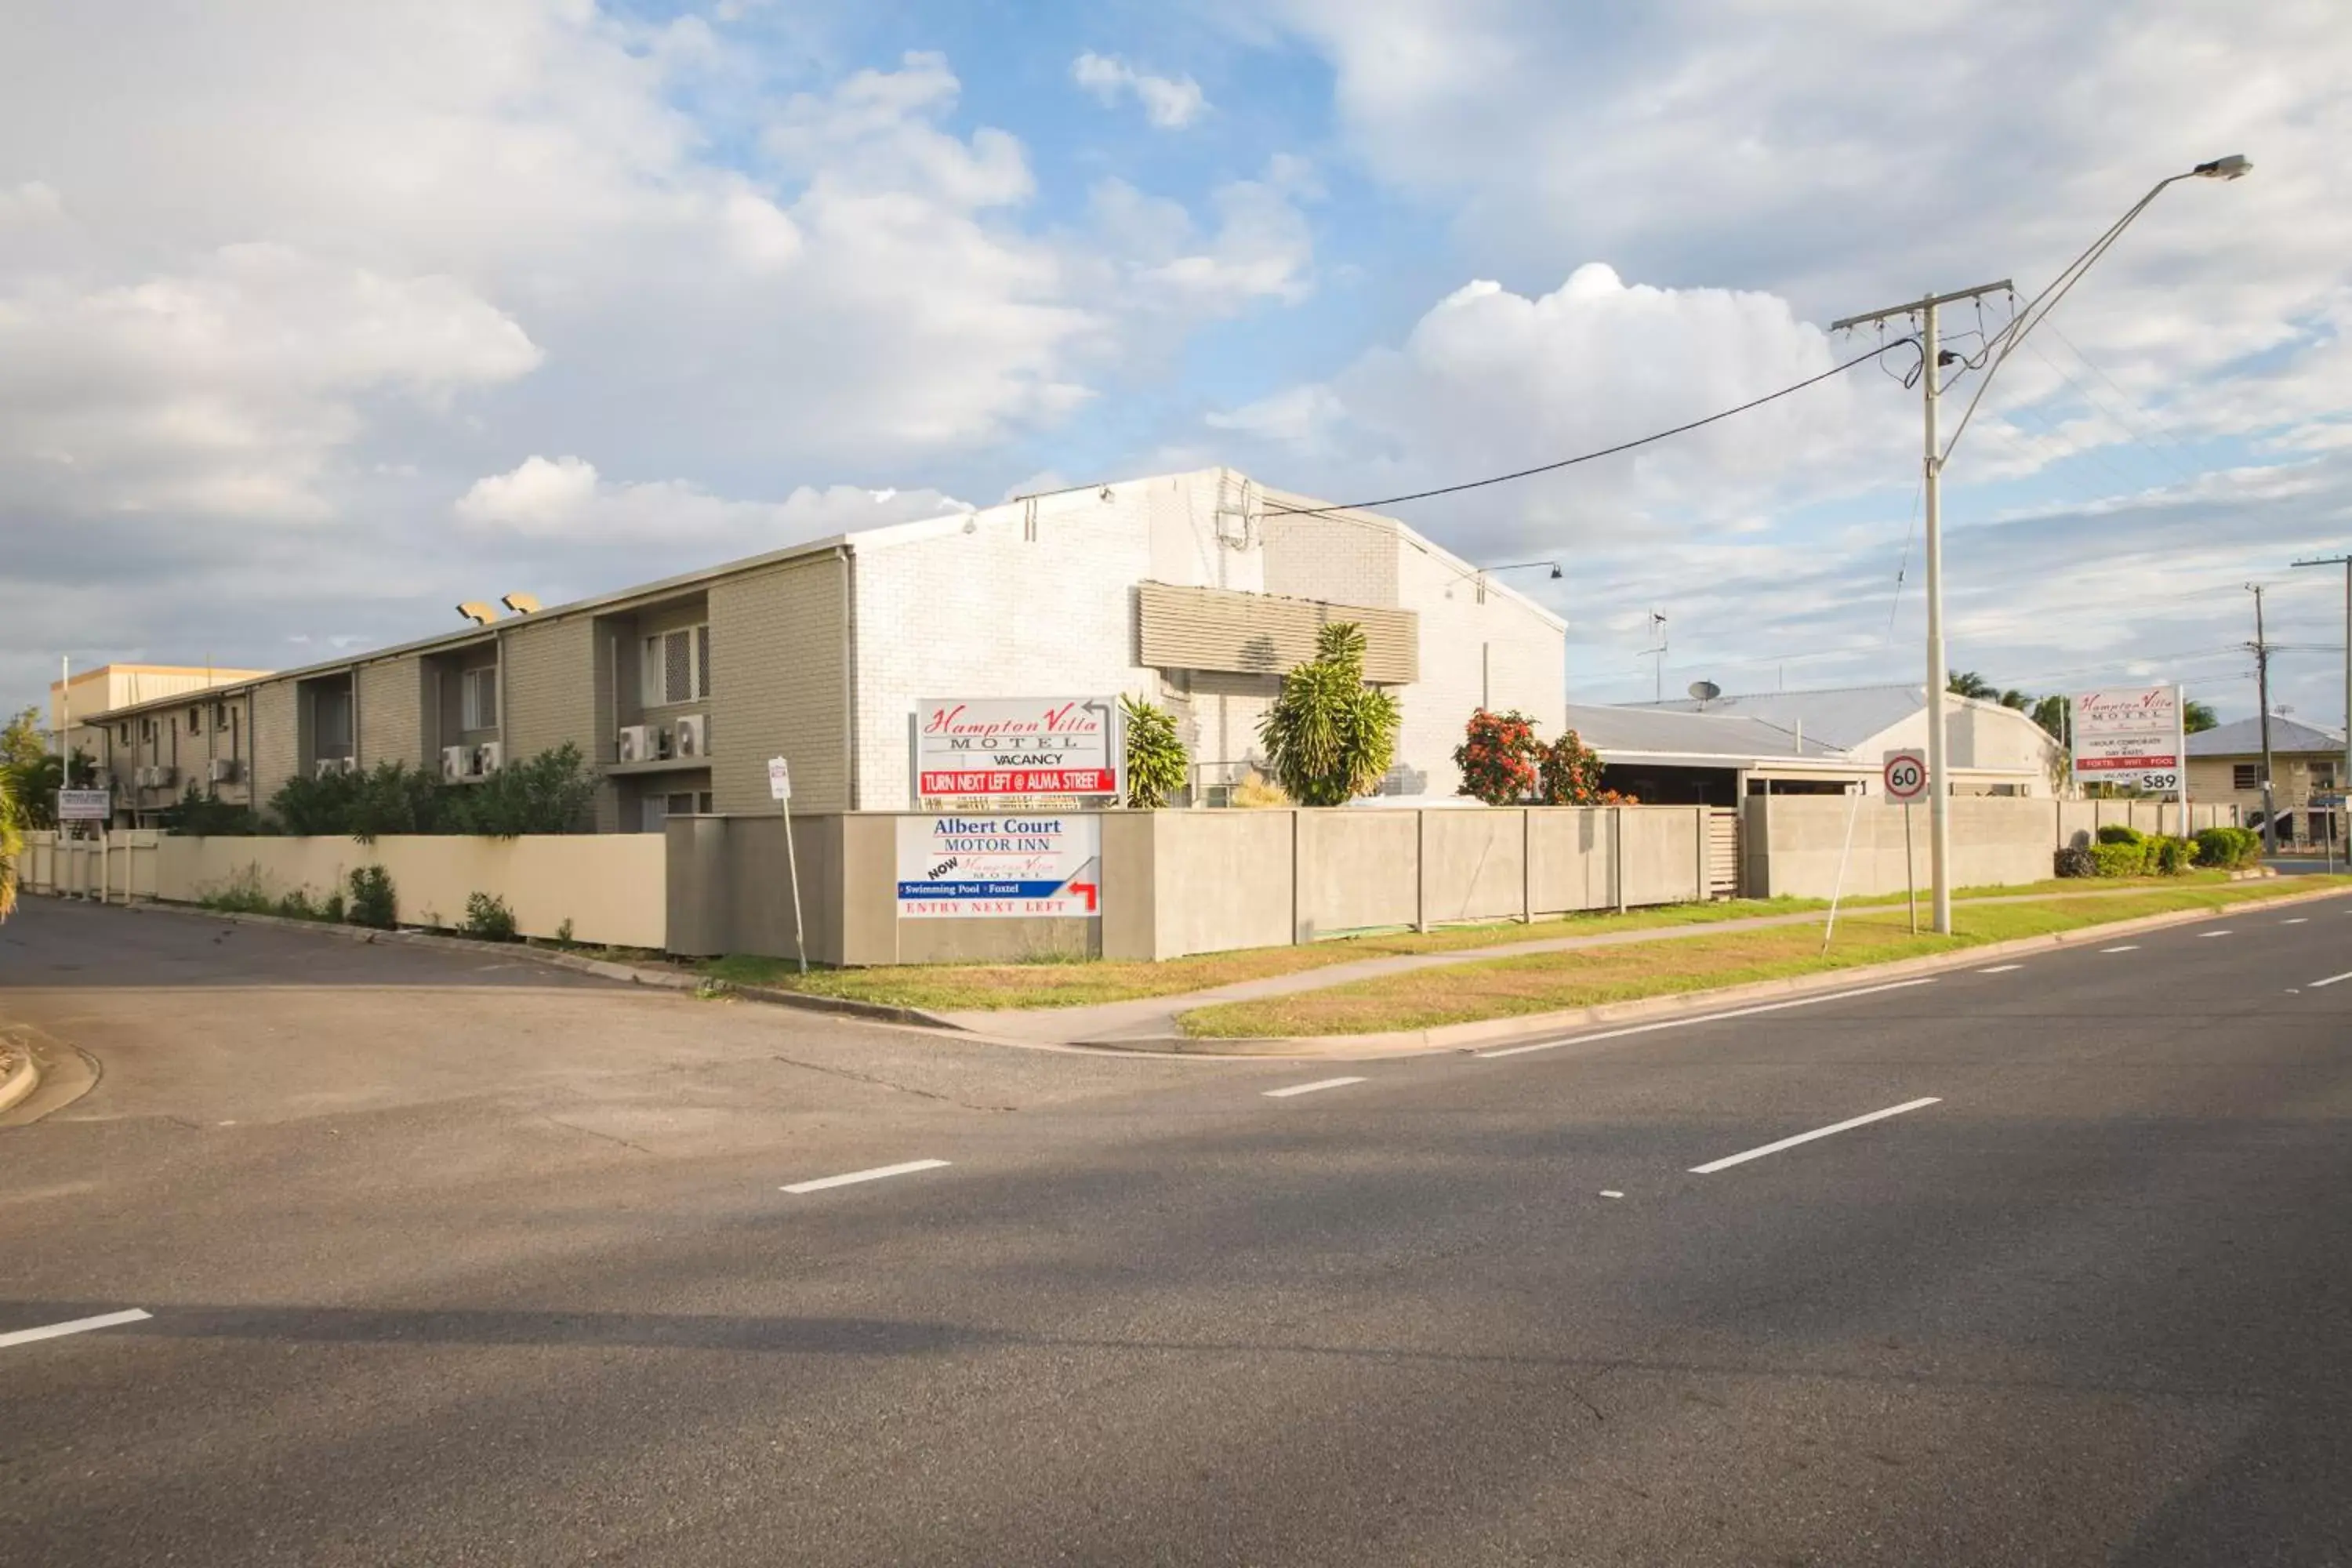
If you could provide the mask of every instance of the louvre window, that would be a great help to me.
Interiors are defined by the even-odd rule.
[[[2255,763],[2235,763],[2232,768],[2233,790],[2250,791],[2260,788],[2259,768]]]

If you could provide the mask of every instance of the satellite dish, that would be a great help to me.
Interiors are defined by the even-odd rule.
[[[1713,700],[1722,694],[1721,688],[1714,682],[1701,679],[1691,683],[1686,689],[1690,697],[1701,704]]]

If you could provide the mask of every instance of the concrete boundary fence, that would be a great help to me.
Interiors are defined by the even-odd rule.
[[[901,920],[898,916],[898,813],[826,814],[795,819],[802,911],[812,961],[836,966],[1083,956],[1139,960],[1307,942],[1347,932],[1668,904],[1727,894],[1825,898],[1835,888],[1850,805],[1848,796],[1750,796],[1741,813],[1697,806],[1101,812],[1098,917]],[[24,878],[29,891],[193,902],[246,883],[271,900],[299,889],[315,901],[343,887],[352,868],[382,864],[394,881],[403,922],[457,926],[475,891],[503,897],[523,935],[554,938],[567,921],[575,941],[689,953],[794,954],[793,888],[782,820],[765,816],[672,817],[665,833],[518,837],[386,837],[367,847],[345,838],[183,837],[145,830],[114,833],[107,844],[31,834]],[[1963,797],[1952,801],[1955,886],[2037,882],[2052,875],[2052,850],[2118,821],[2149,831],[2180,832],[2180,808],[2168,804]],[[1865,797],[1858,811],[1843,889],[1849,897],[1900,891],[1906,879],[1903,810]],[[1918,805],[1908,819],[1914,868],[1926,886],[1927,810]],[[2233,806],[2195,808],[2195,826],[2235,822]]]
[[[34,833],[25,885],[32,891],[98,898],[102,867],[108,902],[136,899],[193,903],[244,885],[273,900],[299,890],[315,903],[345,888],[352,868],[381,864],[393,879],[402,922],[455,927],[465,920],[469,895],[481,891],[505,900],[522,935],[553,939],[568,920],[573,940],[587,943],[660,950],[666,946],[665,843],[658,835],[533,836],[510,839],[440,836],[386,836],[367,846],[345,837],[191,837],[144,830],[114,831],[104,842]]]

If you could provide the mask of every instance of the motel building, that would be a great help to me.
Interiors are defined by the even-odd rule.
[[[519,612],[331,662],[72,711],[72,745],[93,755],[114,793],[118,826],[150,826],[194,784],[229,802],[264,805],[289,776],[404,762],[460,786],[570,742],[599,777],[595,826],[604,832],[660,831],[670,816],[770,812],[769,758],[788,759],[796,812],[905,810],[918,804],[916,714],[926,700],[1144,699],[1172,711],[1192,762],[1189,803],[1213,805],[1261,759],[1255,730],[1286,668],[1312,656],[1318,627],[1340,620],[1364,627],[1367,679],[1398,694],[1404,716],[1386,796],[1451,798],[1460,784],[1451,755],[1477,706],[1524,710],[1549,735],[1565,722],[1564,621],[1394,520],[1272,489],[1233,469],[1213,468],[1023,497],[994,507],[818,540],[571,604],[538,608],[517,594]]]

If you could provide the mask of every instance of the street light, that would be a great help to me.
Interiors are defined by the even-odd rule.
[[[1940,476],[1993,377],[2031,331],[2054,308],[2132,223],[2170,184],[2188,178],[2234,180],[2252,171],[2250,159],[2232,153],[2159,181],[1986,342],[1980,352],[1984,374],[1948,442],[1938,437],[1938,369],[1947,362],[1939,341],[1937,310],[1943,305],[2012,289],[2006,280],[1945,294],[1931,294],[1900,305],[1833,321],[1829,331],[1835,331],[1900,317],[1919,318],[1922,363],[1919,377],[1924,401],[1923,487],[1927,625],[1927,709],[1934,926],[1940,935],[1952,933],[1949,868],[1949,781],[1945,697],[1948,672],[1943,626]]]
[[[1542,567],[1549,568],[1549,579],[1558,580],[1563,578],[1563,572],[1557,561],[1530,561],[1532,562],[1486,566],[1477,569],[1481,572],[1486,574]]]

